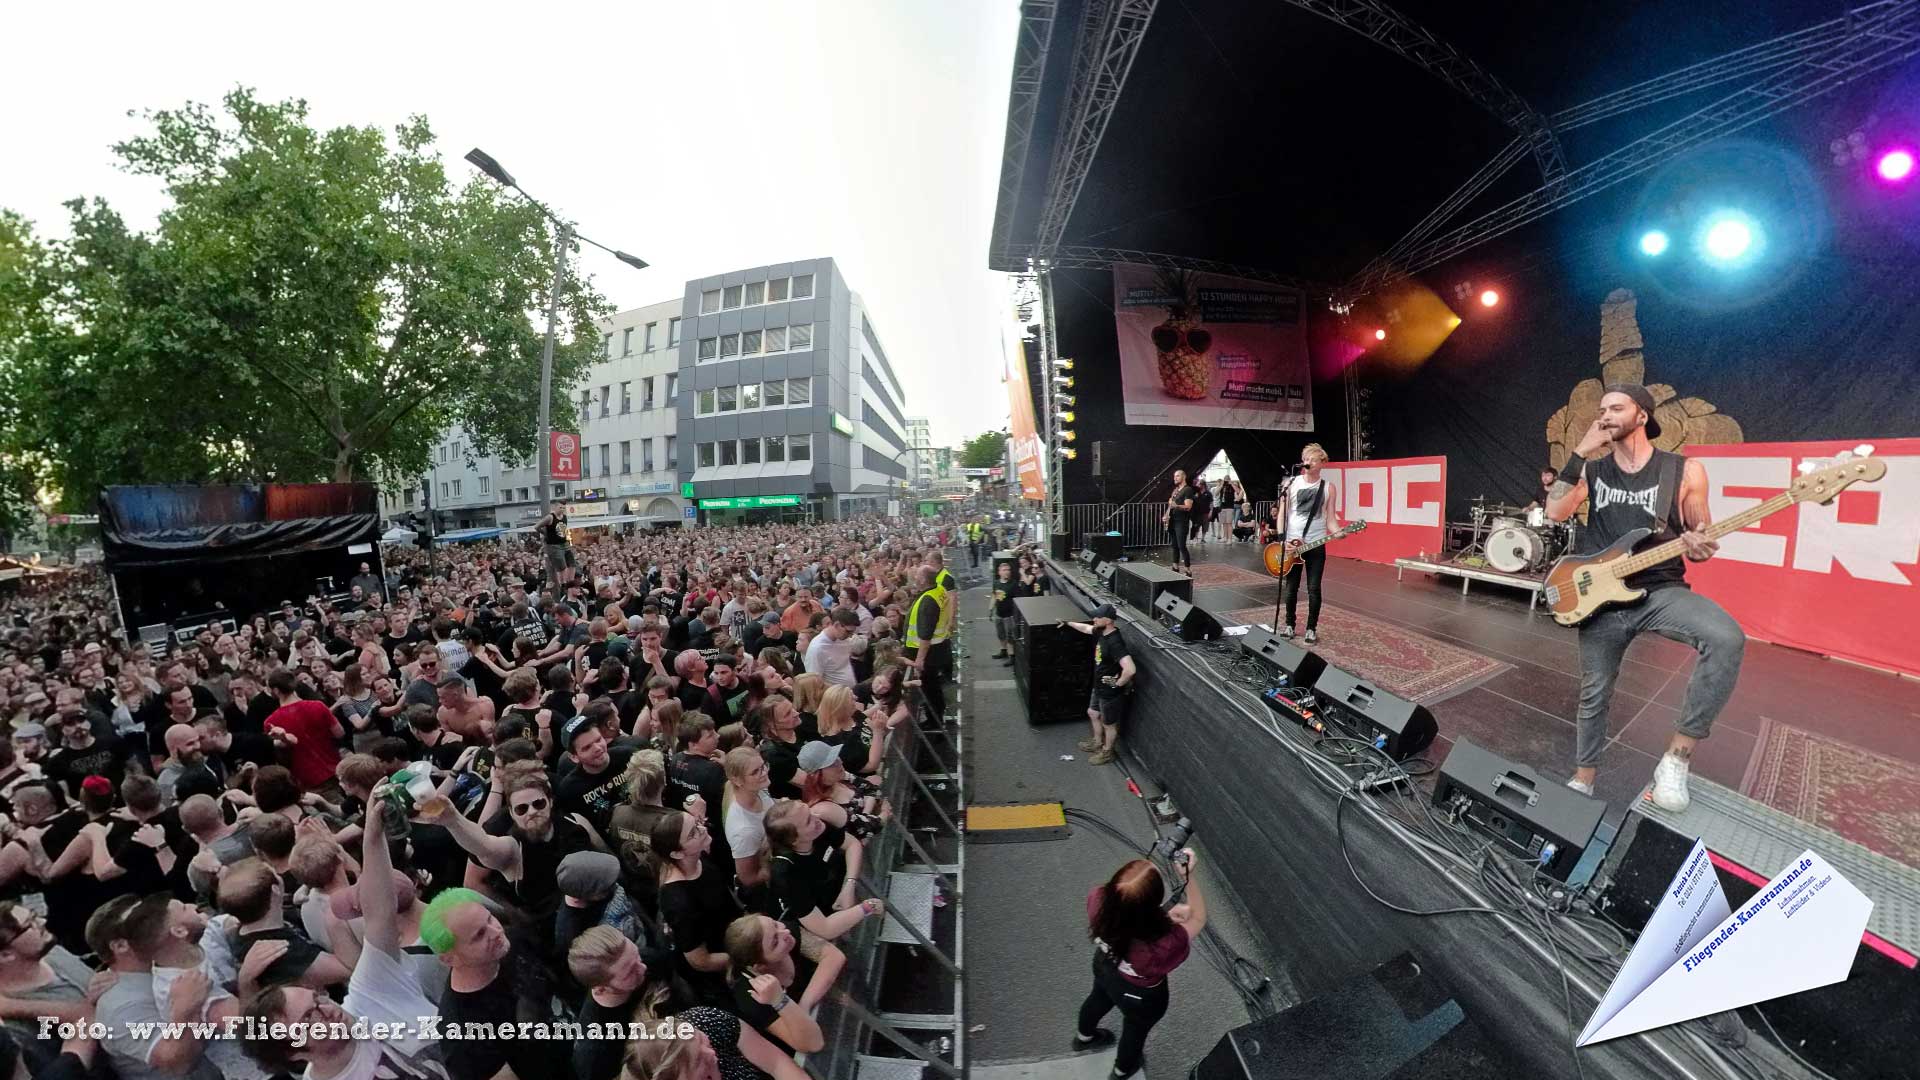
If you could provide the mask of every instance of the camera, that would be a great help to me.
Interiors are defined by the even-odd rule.
[[[1193,825],[1190,819],[1183,816],[1178,819],[1155,843],[1152,853],[1156,857],[1169,860],[1184,868],[1187,860],[1183,850],[1187,845],[1193,831]]]

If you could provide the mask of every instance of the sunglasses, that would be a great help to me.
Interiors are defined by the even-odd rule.
[[[511,810],[513,816],[520,817],[546,810],[549,804],[549,800],[543,797],[533,799],[526,802],[512,805]]]
[[[1163,352],[1172,352],[1184,344],[1196,352],[1203,353],[1211,348],[1211,331],[1197,328],[1182,330],[1164,326],[1155,328],[1151,333],[1151,338],[1157,349]]]

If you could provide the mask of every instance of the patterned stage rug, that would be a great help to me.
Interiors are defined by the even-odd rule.
[[[1191,578],[1196,588],[1219,587],[1263,586],[1269,590],[1273,588],[1275,578],[1265,573],[1223,563],[1201,563],[1195,565]]]
[[[1358,675],[1399,696],[1427,706],[1471,688],[1509,669],[1511,665],[1396,624],[1327,604],[1322,606],[1319,629],[1320,641],[1311,649],[1330,664]],[[1273,622],[1272,605],[1227,611],[1219,616],[1224,623],[1236,625],[1264,625]]]
[[[1744,794],[1777,810],[1822,827],[1911,867],[1920,867],[1920,766],[1763,717],[1761,731],[1741,789]]]

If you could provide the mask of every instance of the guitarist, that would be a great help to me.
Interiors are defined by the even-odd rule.
[[[1591,796],[1608,729],[1608,707],[1623,655],[1634,638],[1649,631],[1691,645],[1701,656],[1690,678],[1683,711],[1654,775],[1652,800],[1660,808],[1678,813],[1690,804],[1687,781],[1693,748],[1704,738],[1735,687],[1744,651],[1745,633],[1720,606],[1687,587],[1683,562],[1668,561],[1625,579],[1627,586],[1648,591],[1638,604],[1601,610],[1578,627],[1582,682],[1577,723],[1576,768],[1568,786]],[[1688,561],[1701,562],[1713,557],[1719,545],[1702,532],[1710,523],[1705,469],[1700,463],[1652,446],[1661,432],[1650,391],[1635,383],[1606,386],[1597,417],[1550,489],[1546,512],[1553,521],[1567,521],[1584,502],[1592,501],[1580,545],[1587,555],[1601,550],[1635,528],[1653,530],[1641,548],[1679,537]],[[1586,456],[1609,449],[1610,454],[1587,461]]]
[[[1279,527],[1290,557],[1305,543],[1323,539],[1340,525],[1321,471],[1329,456],[1319,443],[1309,443],[1302,450],[1302,472],[1283,484],[1276,508]],[[1322,580],[1327,554],[1323,546],[1305,552],[1288,572],[1282,588],[1287,619],[1280,629],[1280,637],[1293,638],[1298,604],[1298,588],[1304,576],[1308,600],[1307,622],[1303,642],[1310,645],[1317,643],[1317,621],[1322,601]]]

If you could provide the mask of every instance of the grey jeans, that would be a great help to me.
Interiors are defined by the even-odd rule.
[[[1656,633],[1691,646],[1699,653],[1699,661],[1691,675],[1677,732],[1700,740],[1708,737],[1713,722],[1733,692],[1741,666],[1746,638],[1736,621],[1717,604],[1687,588],[1674,586],[1653,590],[1640,604],[1603,610],[1581,626],[1579,633],[1582,680],[1577,728],[1576,767],[1597,767],[1608,739],[1608,709],[1622,658],[1632,640],[1642,633]]]

